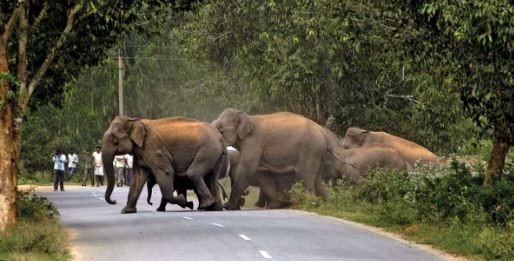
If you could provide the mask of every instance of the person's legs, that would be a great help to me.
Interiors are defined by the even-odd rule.
[[[58,170],[54,170],[54,191],[57,191],[58,185],[58,177],[59,173],[58,175]]]
[[[64,172],[62,171],[57,171],[59,172],[58,177],[60,188],[61,191],[64,191]]]

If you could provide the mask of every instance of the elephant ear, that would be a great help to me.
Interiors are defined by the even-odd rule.
[[[239,125],[237,130],[237,134],[240,139],[243,140],[248,136],[249,136],[251,132],[253,127],[250,121],[250,120],[249,116],[245,113],[243,112],[239,112]]]
[[[146,133],[145,127],[141,120],[137,119],[134,119],[132,125],[131,123],[130,135],[129,133],[130,138],[138,147],[142,147],[144,142],[144,138]]]
[[[363,145],[365,140],[369,137],[370,131],[368,130],[360,129],[358,135],[356,136],[357,140],[357,144],[358,142],[359,146],[361,146]]]

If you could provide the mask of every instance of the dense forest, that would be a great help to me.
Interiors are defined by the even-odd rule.
[[[124,81],[125,85],[124,104],[126,114],[136,117],[151,118],[183,116],[212,121],[224,108],[233,107],[255,114],[286,110],[302,114],[324,125],[329,117],[335,119],[330,128],[341,136],[349,125],[386,131],[408,138],[444,155],[473,147],[483,138],[490,137],[489,129],[477,127],[464,109],[460,91],[461,85],[452,64],[451,50],[433,51],[445,43],[426,41],[430,37],[437,37],[435,33],[417,25],[414,17],[404,15],[408,10],[394,10],[394,5],[373,5],[348,2],[333,3],[329,1],[292,1],[281,5],[265,2],[220,1],[200,6],[192,11],[168,17],[158,34],[128,33],[118,45],[110,50],[107,59],[99,66],[84,68],[80,76],[66,84],[62,94],[56,95],[52,102],[40,101],[27,115],[22,153],[26,173],[47,170],[50,166],[48,158],[56,146],[79,151],[98,145],[102,133],[110,121],[118,112],[118,49],[121,53],[125,66]]]

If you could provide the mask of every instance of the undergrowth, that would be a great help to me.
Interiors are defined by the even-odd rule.
[[[45,198],[36,196],[32,191],[19,191],[17,197],[17,226],[0,234],[0,260],[69,260],[70,256],[67,249],[68,235],[58,220],[59,214],[56,208]]]
[[[290,195],[295,207],[328,215],[345,218],[364,223],[385,228],[392,231],[401,233],[410,239],[423,243],[427,243],[452,253],[488,260],[514,260],[514,168],[511,163],[505,167],[503,178],[494,180],[491,186],[484,188],[482,184],[485,168],[480,164],[472,165],[454,158],[449,165],[437,168],[422,166],[408,172],[401,172],[389,170],[375,170],[368,172],[358,185],[350,186],[339,180],[328,187],[332,197],[327,201],[308,195],[300,183],[293,186]]]

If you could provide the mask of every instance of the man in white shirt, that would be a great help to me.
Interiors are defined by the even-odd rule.
[[[124,179],[125,158],[125,156],[123,155],[116,155],[114,158],[114,162],[113,162],[115,174],[117,182],[117,187],[119,187],[123,186],[125,182]]]
[[[103,168],[103,164],[102,159],[101,148],[102,147],[98,146],[96,147],[96,151],[92,154],[94,162],[94,172],[97,183],[97,187],[102,186],[103,186],[103,175],[104,177]]]
[[[60,190],[64,192],[64,180],[65,166],[66,158],[65,154],[62,153],[60,149],[57,149],[52,159],[54,163],[54,191],[57,191],[58,187],[59,184],[60,186]]]
[[[72,178],[77,166],[78,162],[78,157],[74,150],[71,150],[67,157],[68,159],[68,170],[69,176],[68,180],[70,180]]]
[[[133,160],[133,156],[129,154],[125,154],[125,173],[125,177],[126,185],[130,185],[130,183],[132,179]]]

